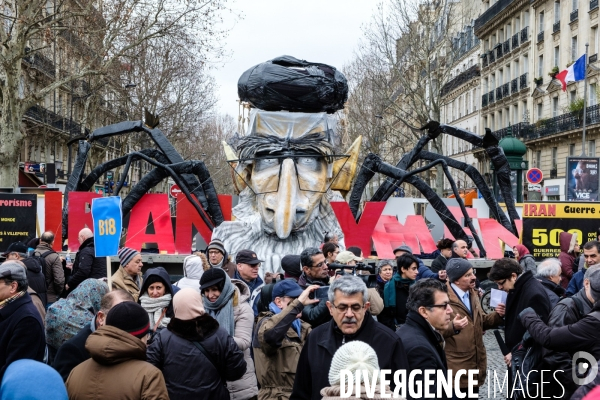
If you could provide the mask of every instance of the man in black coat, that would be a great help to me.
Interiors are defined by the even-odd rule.
[[[441,270],[445,270],[447,261],[452,257],[452,249],[454,241],[448,238],[444,238],[437,242],[437,247],[440,253],[436,259],[432,263],[430,268],[433,272],[437,273]]]
[[[20,261],[25,265],[28,284],[28,287],[35,291],[36,293],[42,301],[45,308],[47,305],[47,292],[45,276],[44,275],[42,262],[37,259],[28,256],[28,249],[27,245],[21,242],[14,242],[8,247],[7,251],[3,254],[8,262],[10,260]]]
[[[397,331],[397,335],[402,338],[409,363],[409,370],[440,370],[444,371],[448,370],[445,352],[443,347],[444,339],[438,331],[443,331],[447,329],[450,323],[450,316],[452,309],[449,304],[449,298],[447,292],[447,286],[435,279],[421,279],[411,286],[407,303],[408,313],[405,324]],[[432,378],[432,385],[427,386],[423,374],[421,383],[424,396],[428,393],[436,395],[437,391],[436,378]],[[443,391],[441,399],[453,398],[451,392],[446,397]],[[418,382],[415,378],[415,387]]]
[[[409,367],[402,340],[386,327],[374,320],[369,311],[368,290],[362,279],[351,275],[344,275],[334,280],[329,289],[329,299],[327,305],[333,319],[312,330],[302,350],[298,364],[293,389],[290,400],[319,400],[323,397],[320,394],[321,389],[329,385],[328,375],[333,355],[344,343],[355,340],[359,340],[371,345],[377,354],[380,369],[404,370]]]
[[[41,362],[44,357],[46,343],[45,339],[44,326],[38,311],[33,304],[30,296],[27,292],[28,287],[25,268],[21,261],[8,261],[0,265],[0,382],[7,367],[14,361],[21,359],[33,359]]]
[[[302,273],[298,280],[299,285],[303,290],[312,285],[329,286],[329,270],[322,252],[317,248],[307,248],[300,254],[300,260],[302,267]],[[321,299],[318,303],[308,305],[304,307],[301,318],[304,321],[310,324],[313,329],[318,326],[331,320],[331,315],[325,300]]]
[[[133,297],[126,291],[121,289],[117,289],[110,292],[103,296],[100,306],[100,309],[92,321],[82,329],[73,337],[64,343],[58,350],[53,362],[53,366],[59,373],[65,382],[73,368],[90,358],[90,353],[85,349],[85,344],[89,336],[98,328],[105,325],[105,321],[108,311],[118,304],[127,301],[134,301]]]
[[[68,293],[72,292],[80,283],[89,278],[99,279],[107,277],[107,272],[106,257],[95,258],[94,239],[92,231],[88,228],[84,228],[79,233],[78,238],[80,245],[80,247],[74,262],[71,276],[65,288]]]

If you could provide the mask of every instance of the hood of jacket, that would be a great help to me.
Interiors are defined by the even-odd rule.
[[[102,365],[112,365],[121,363],[132,359],[146,361],[146,345],[138,338],[124,331],[113,326],[102,326],[90,335],[85,345],[86,350],[90,353],[92,359]]]
[[[166,290],[165,294],[168,293],[173,296],[174,294],[169,275],[166,270],[162,267],[157,267],[155,268],[151,268],[146,271],[143,276],[143,281],[142,286],[140,289],[140,295],[146,293],[149,285],[148,280],[149,277],[154,275],[159,277],[165,286]]]
[[[42,272],[42,266],[38,263],[32,258],[28,257],[29,258],[24,258],[22,261],[28,270],[33,273],[38,273]]]
[[[577,240],[577,238],[576,234],[572,234],[567,232],[561,232],[559,235],[560,250],[563,252],[570,253],[574,250],[574,247]]]
[[[183,271],[184,277],[191,279],[195,279],[199,280],[201,278],[204,271],[204,264],[208,265],[208,261],[204,255],[190,255],[184,259],[183,267]]]
[[[248,300],[249,299],[251,295],[250,290],[246,283],[240,280],[236,279],[231,279],[232,284],[235,286],[239,296],[239,300],[238,304],[240,304]]]

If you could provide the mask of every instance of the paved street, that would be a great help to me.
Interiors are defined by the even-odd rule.
[[[488,376],[484,385],[480,388],[479,395],[479,399],[505,399],[505,395],[497,391],[495,397],[491,386],[490,388],[490,392],[488,397],[488,384],[493,376],[490,376],[490,372],[496,371],[499,380],[504,379],[504,372],[507,370],[503,360],[503,356],[500,350],[492,329],[484,334],[484,342],[487,353],[487,364]],[[504,338],[503,330],[500,331]]]

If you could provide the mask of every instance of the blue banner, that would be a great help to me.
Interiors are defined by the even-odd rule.
[[[94,233],[95,257],[114,256],[118,255],[118,250],[122,227],[122,217],[121,198],[118,196],[110,196],[112,197],[98,198],[93,199],[91,212],[94,226]]]

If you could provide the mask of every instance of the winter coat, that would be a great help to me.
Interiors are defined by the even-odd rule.
[[[0,309],[0,381],[1,381],[6,369],[11,362],[21,359],[33,359],[41,362],[43,360],[45,351],[45,341],[44,326],[39,314],[32,302],[30,295],[25,292],[22,296]]]
[[[44,275],[42,271],[43,266],[34,259],[29,257],[21,260],[27,268],[27,276],[28,286],[32,288],[38,295],[42,301],[45,307],[47,304],[47,296],[46,281]]]
[[[89,278],[99,279],[107,277],[107,272],[106,257],[95,257],[94,238],[92,237],[87,239],[82,243],[76,256],[73,265],[72,274],[68,282],[69,292],[73,291],[80,283]]]
[[[121,265],[118,270],[111,276],[113,290],[116,289],[122,289],[126,291],[131,294],[136,302],[137,302],[140,295],[140,288],[134,279],[126,272]],[[143,282],[142,274],[141,273],[138,275],[139,281],[141,286]]]
[[[434,272],[428,267],[425,265],[421,259],[417,257],[417,258],[419,262],[418,269],[418,273],[416,279],[416,280],[428,278],[438,279],[439,277],[438,273]]]
[[[573,266],[575,259],[573,252],[576,241],[576,236],[570,233],[566,232],[560,232],[559,237],[560,249],[561,251],[558,258],[561,263],[562,272],[561,275],[561,286],[566,289],[571,278],[573,274]]]
[[[333,319],[328,308],[325,300],[321,300],[317,303],[308,305],[304,307],[302,314],[301,319],[311,325],[313,329]],[[322,280],[313,280],[307,276],[303,272],[298,280],[298,284],[302,289],[306,289],[310,285],[328,286],[329,283],[328,279]]]
[[[199,282],[205,270],[210,268],[209,264],[205,256],[201,252],[200,255],[192,255],[185,258],[183,265],[183,275],[185,276],[173,285],[179,288],[191,288],[199,292],[200,292],[200,284]]]
[[[526,254],[520,258],[519,263],[522,268],[523,268],[523,272],[530,271],[535,275],[537,274],[537,265],[534,258],[531,254]]]
[[[385,307],[382,313],[378,317],[378,321],[394,331],[396,331],[397,326],[404,324],[405,322],[408,311],[406,307],[406,304],[410,287],[406,284],[399,282],[395,282],[393,279],[388,282],[389,285],[395,285],[396,293],[396,307]]]
[[[384,306],[383,296],[378,293],[377,287],[372,287],[367,289],[368,293],[368,298],[370,305],[369,310],[372,315],[378,317],[383,310]]]
[[[126,399],[131,400],[168,400],[169,398],[163,375],[160,370],[146,361],[146,345],[138,338],[113,326],[103,326],[90,335],[86,343],[86,348],[92,357],[73,369],[67,380],[66,385],[70,400],[86,400],[90,399],[101,400]]]
[[[574,274],[573,274],[571,279],[566,290],[566,296],[572,296],[580,291],[583,287],[584,276],[588,266],[583,266],[585,267],[581,269]]]
[[[27,292],[31,297],[33,305],[34,305],[38,312],[41,318],[44,323],[44,328],[45,326],[46,309],[40,297],[32,288],[28,287]]]
[[[233,278],[231,281],[236,287],[236,292],[233,299],[234,324],[235,324],[233,339],[243,353],[247,366],[246,371],[242,378],[234,381],[227,381],[227,387],[231,395],[231,400],[242,400],[249,399],[258,394],[258,389],[254,365],[250,351],[252,341],[254,322],[254,313],[248,301],[251,293],[247,285],[243,282]]]
[[[323,388],[320,393],[322,397],[322,400],[333,400],[352,399],[360,400],[375,399],[379,399],[390,398],[389,395],[393,393],[386,384],[386,388],[385,392],[389,396],[384,398],[381,394],[381,386],[378,381],[375,387],[374,391],[373,396],[367,395],[366,389],[364,383],[361,386],[361,397],[356,397],[354,385],[351,392],[352,396],[348,397],[341,397],[341,386],[339,385],[331,386]],[[398,397],[400,399],[404,398]]]
[[[544,355],[544,363],[540,369],[547,369],[555,371],[555,379],[551,379],[548,384],[548,389],[544,392],[560,394],[562,384],[565,394],[562,398],[568,399],[577,388],[572,378],[572,356],[567,352],[563,352],[551,350],[545,350]],[[582,317],[576,303],[576,299],[580,303],[583,315],[587,315],[592,309],[593,305],[586,296],[585,290],[578,291],[578,293],[571,297],[563,299],[553,308],[548,319],[548,326],[554,328],[570,325],[580,320]],[[555,381],[560,380],[561,386]]]
[[[441,254],[439,254],[434,260],[432,263],[430,268],[432,272],[437,273],[441,270],[445,270],[446,268],[447,261],[448,261],[446,257],[445,257]]]
[[[409,369],[409,364],[402,340],[387,328],[373,319],[370,313],[366,312],[361,326],[354,335],[344,335],[333,320],[313,329],[307,339],[301,352],[297,367],[292,394],[289,400],[308,399],[321,400],[320,390],[329,386],[328,375],[333,356],[342,344],[354,340],[360,340],[370,345],[375,351],[378,357],[380,369],[390,369],[394,371],[401,369]]]
[[[160,369],[164,377],[170,399],[191,400],[200,398],[226,400],[230,399],[230,394],[225,385],[225,380],[236,380],[241,378],[246,371],[247,365],[243,353],[233,339],[211,316],[205,314],[189,322],[173,318],[167,328],[162,330],[155,338],[147,351],[148,362]],[[194,345],[193,340],[199,343],[212,358],[209,359]]]
[[[152,276],[157,276],[162,282],[165,287],[165,294],[171,294],[172,298],[181,288],[175,287],[171,284],[170,277],[167,271],[163,267],[149,268],[143,275],[142,281],[143,281],[140,291],[140,296],[147,293],[149,285],[148,283],[149,279],[148,278]],[[168,307],[166,312],[165,317],[170,318],[174,318],[174,312],[171,298],[171,302]],[[140,303],[139,298],[137,303]]]
[[[447,282],[449,301],[452,308],[451,322],[458,313],[461,317],[468,316],[468,325],[455,334],[452,322],[446,331],[441,332],[446,341],[445,347],[448,369],[455,371],[459,369],[478,369],[480,374],[475,376],[477,386],[481,386],[485,381],[487,369],[487,356],[483,338],[484,331],[489,329],[496,328],[504,323],[504,319],[494,311],[488,315],[482,309],[477,290],[469,289],[471,311],[468,310],[451,285]],[[468,376],[461,376],[460,388],[468,388]]]
[[[301,322],[300,337],[291,324],[296,320],[296,316],[303,311],[304,305],[296,299],[278,314],[269,311],[260,313],[257,323],[253,340],[254,356],[257,378],[260,385],[259,400],[287,400],[291,394],[293,386],[296,369],[302,348],[312,328],[305,322]]]
[[[47,298],[50,303],[56,302],[64,289],[65,283],[65,277],[61,259],[59,254],[55,252],[49,244],[41,241],[32,255],[41,257],[42,255],[52,251],[52,253],[50,253],[43,258],[45,262],[45,278],[47,290]]]
[[[443,337],[436,331],[431,326],[421,315],[413,311],[409,311],[405,323],[396,333],[403,341],[409,365],[407,370],[412,370],[419,369],[423,371],[429,369],[447,371],[448,369],[446,357],[443,347]],[[433,377],[432,385],[427,390],[431,393],[437,393],[436,377]],[[435,398],[442,399],[449,399],[442,390],[443,396]],[[426,386],[423,377],[422,388],[426,391]],[[415,388],[416,386],[419,378],[415,378]]]
[[[558,284],[556,284],[546,277],[535,276],[536,278],[542,285],[548,296],[550,303],[551,309],[556,305],[565,294],[565,290]]]
[[[85,346],[88,337],[93,333],[92,326],[95,328],[95,318],[91,322],[82,329],[73,337],[67,341],[59,348],[52,365],[58,372],[64,381],[66,381],[70,373],[76,366],[89,359],[90,355]]]
[[[526,331],[518,317],[519,313],[527,307],[532,307],[545,322],[551,311],[550,302],[545,290],[540,282],[536,280],[531,271],[527,271],[519,276],[515,284],[514,289],[508,292],[506,303],[505,324],[505,342],[509,350],[512,350],[522,339]]]

